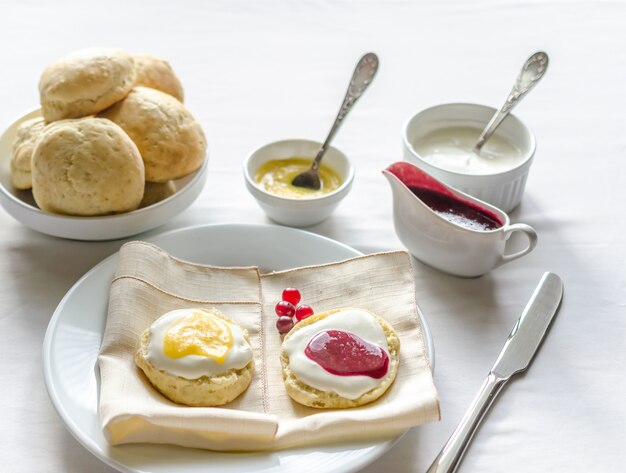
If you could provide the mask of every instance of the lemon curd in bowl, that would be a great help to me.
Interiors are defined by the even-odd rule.
[[[291,186],[292,179],[300,172],[307,170],[321,146],[320,142],[303,139],[288,139],[269,143],[258,148],[248,155],[244,162],[243,171],[246,187],[269,218],[280,224],[299,227],[314,225],[327,219],[341,201],[350,191],[355,175],[354,168],[346,155],[332,145],[327,149],[321,166],[322,190],[315,191]],[[280,190],[270,191],[260,180],[262,175],[268,173],[272,174],[270,182]],[[334,178],[328,179],[328,170],[334,174]],[[300,196],[287,195],[295,190]],[[291,163],[296,165],[291,169]],[[286,189],[286,194],[280,193]]]
[[[312,162],[311,158],[297,157],[291,157],[284,159],[276,159],[270,160],[264,163],[257,169],[254,179],[256,183],[262,187],[265,191],[278,196],[292,198],[298,198],[302,199],[313,198],[330,193],[338,189],[341,185],[342,181],[338,173],[333,169],[323,163],[319,166],[321,186],[319,190],[315,190],[292,185],[293,179],[299,174],[309,169]]]

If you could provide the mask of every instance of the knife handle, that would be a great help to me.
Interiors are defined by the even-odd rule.
[[[427,471],[427,473],[453,473],[457,468],[477,428],[494,400],[508,379],[498,377],[491,372],[484,382],[483,385],[457,427],[433,463]]]

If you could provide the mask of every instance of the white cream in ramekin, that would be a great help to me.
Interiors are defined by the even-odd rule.
[[[535,138],[530,130],[517,117],[510,115],[504,120],[492,138],[494,154],[505,154],[501,162],[485,160],[467,160],[467,166],[457,165],[441,156],[422,156],[418,150],[428,148],[432,149],[432,143],[425,143],[445,129],[468,127],[477,129],[477,136],[497,110],[483,105],[458,103],[439,105],[423,110],[408,120],[403,129],[404,159],[416,165],[434,177],[457,189],[489,203],[508,213],[519,204],[522,198],[528,174],[536,148]],[[488,154],[490,149],[484,148]]]

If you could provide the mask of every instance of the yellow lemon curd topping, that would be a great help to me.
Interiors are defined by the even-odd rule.
[[[266,162],[259,167],[255,175],[255,181],[266,191],[277,196],[302,199],[319,197],[321,195],[327,194],[339,188],[342,182],[336,171],[322,163],[320,169],[321,189],[315,190],[294,186],[291,183],[295,176],[305,171],[311,167],[312,158],[294,157],[290,157],[292,158],[272,160]]]
[[[207,311],[199,310],[194,310],[191,314],[184,317],[171,325],[166,332],[163,339],[163,353],[170,358],[179,358],[190,355],[209,357],[218,363],[222,364],[233,345],[233,336],[228,323]]]

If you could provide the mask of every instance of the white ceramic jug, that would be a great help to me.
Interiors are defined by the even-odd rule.
[[[524,224],[511,224],[508,215],[500,209],[443,184],[411,163],[397,161],[382,172],[389,182],[393,193],[393,210],[395,230],[400,240],[417,259],[444,272],[463,277],[476,277],[484,274],[492,269],[521,257],[533,250],[537,241],[537,235],[533,228]],[[457,212],[463,220],[463,215],[475,213],[493,221],[492,229],[476,229],[451,221],[443,216],[440,208],[438,213],[413,192],[428,192],[421,195],[440,195],[442,203],[455,201],[452,210]],[[504,254],[506,242],[512,233],[518,231],[524,233],[529,240],[526,249],[510,254]]]

